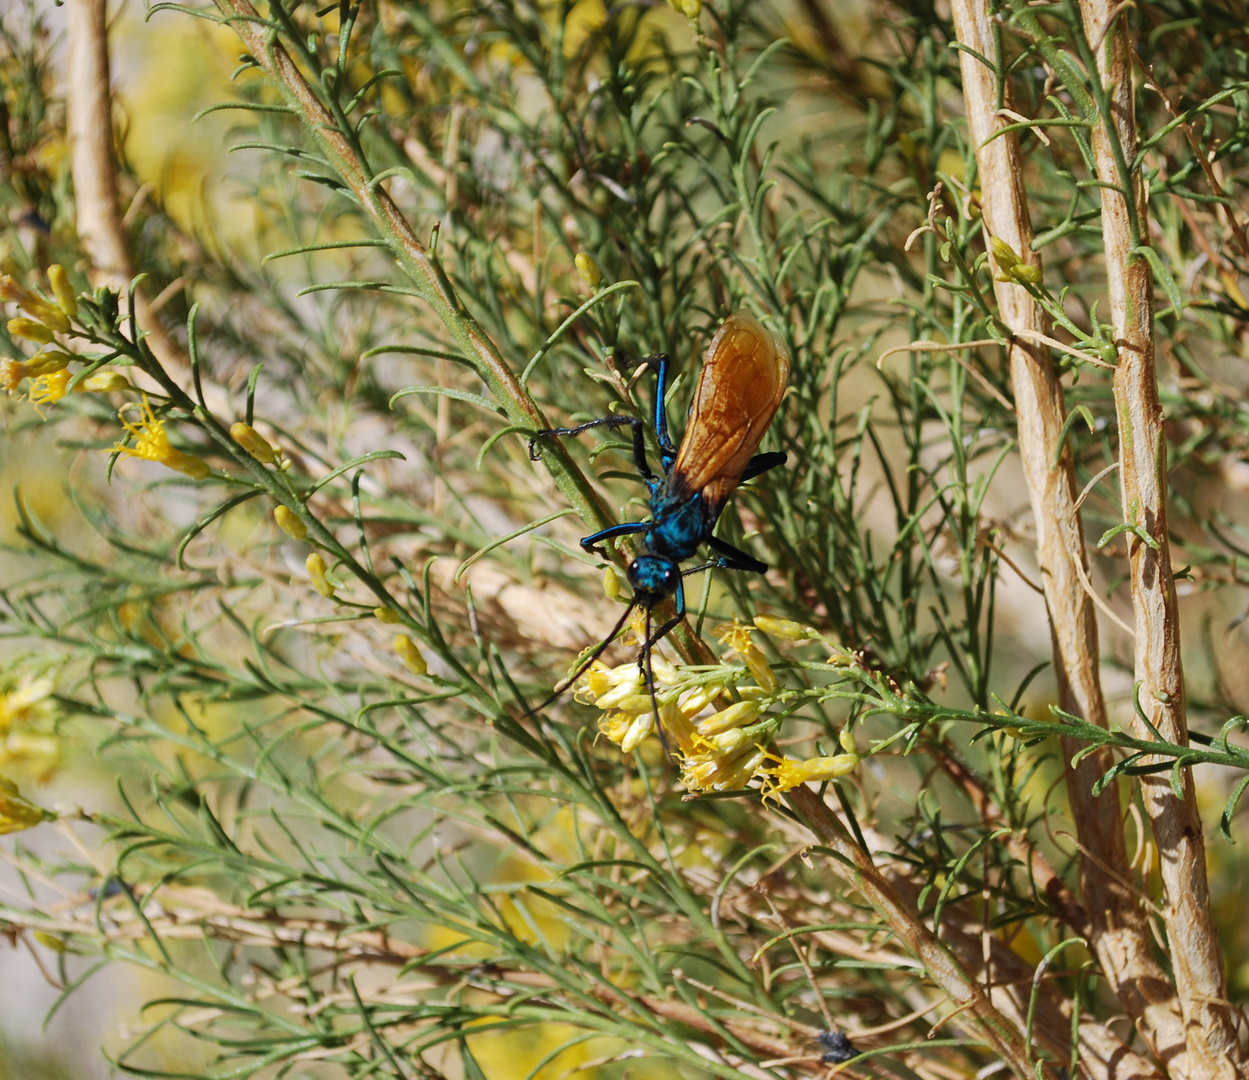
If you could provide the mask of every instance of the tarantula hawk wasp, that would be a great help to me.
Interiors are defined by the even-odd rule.
[[[642,535],[639,550],[625,572],[634,597],[614,628],[552,696],[531,712],[546,708],[593,664],[620,632],[637,606],[646,612],[645,635],[638,661],[655,711],[656,728],[663,739],[655,696],[651,649],[681,621],[685,613],[684,576],[718,568],[765,573],[767,565],[712,534],[726,502],[740,483],[786,463],[785,452],[755,453],[775,416],[787,384],[791,361],[782,341],[744,308],[731,315],[716,332],[705,353],[686,428],[679,449],[670,439],[665,401],[670,360],[666,355],[648,359],[657,367],[654,419],[663,475],[655,475],[646,459],[643,421],[630,416],[610,415],[574,427],[540,430],[530,439],[530,460],[538,460],[537,443],[540,438],[576,435],[597,427],[631,427],[634,463],[649,489],[650,520],[617,524],[580,539],[585,551],[607,558],[601,542],[625,535]],[[652,633],[652,610],[669,596],[675,599],[675,615]],[[679,564],[694,557],[704,544],[716,557],[684,571]]]

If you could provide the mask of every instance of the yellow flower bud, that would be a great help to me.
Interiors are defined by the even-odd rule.
[[[63,312],[58,308],[41,301],[37,305],[27,309],[29,314],[37,321],[43,323],[56,333],[64,333],[70,330],[70,322]]]
[[[744,700],[733,704],[700,721],[696,726],[701,735],[708,736],[720,733],[733,727],[744,726],[753,722],[759,716],[761,709],[757,701]]]
[[[57,332],[66,332],[69,328],[69,322],[64,313],[46,302],[42,297],[21,285],[7,275],[0,275],[0,300],[16,303],[37,322],[44,324]]]
[[[803,625],[791,620],[764,615],[757,615],[753,621],[756,628],[772,637],[784,640],[805,640],[818,637],[818,632],[812,627]]]
[[[250,425],[241,422],[237,422],[231,425],[230,432],[232,438],[252,456],[264,464],[269,465],[277,465],[278,458],[272,445],[266,440]]]
[[[652,655],[651,660],[652,670],[656,683],[660,685],[670,685],[676,682],[680,676],[676,667],[659,655]]]
[[[638,693],[620,697],[614,704],[614,708],[623,713],[634,715],[647,714],[652,711],[652,702],[648,693]]]
[[[27,361],[27,375],[41,375],[64,369],[70,362],[77,359],[74,355],[53,349],[42,349]]]
[[[0,276],[0,301],[8,303],[16,303],[24,308],[27,304],[39,303],[39,297],[34,293],[20,284],[9,275],[4,274]]]
[[[179,451],[174,451],[169,457],[162,462],[169,468],[196,479],[203,479],[210,475],[211,469],[208,464],[194,455]]]
[[[319,552],[312,552],[306,558],[306,568],[309,574],[313,585],[317,592],[323,596],[329,598],[334,596],[334,587],[330,583],[327,576],[327,567],[324,559]]]
[[[14,783],[0,777],[0,835],[27,829],[48,820],[52,820],[55,816],[23,798]]]
[[[717,685],[709,687],[698,687],[683,696],[678,703],[681,715],[687,719],[691,719],[701,713],[715,698],[723,688]]]
[[[1032,284],[1040,284],[1043,276],[1041,268],[1036,266],[1025,264],[1021,262],[1009,272],[1015,280]]]
[[[380,606],[374,609],[374,614],[378,621],[387,624],[396,624],[401,622],[401,616],[399,612],[389,607]]]
[[[406,667],[413,675],[424,676],[428,670],[425,658],[418,645],[407,635],[398,635],[394,641],[394,650]]]
[[[620,742],[621,753],[632,753],[645,739],[653,729],[653,715],[648,711],[633,718],[626,732]]]
[[[586,253],[578,253],[574,260],[577,271],[582,280],[592,289],[597,289],[602,279],[602,273],[596,261]]]
[[[777,681],[769,662],[760,650],[750,643],[745,649],[739,651],[747,667],[759,688],[769,692],[775,690],[777,686]]]
[[[76,294],[63,267],[58,264],[50,264],[47,269],[47,274],[50,286],[59,307],[66,317],[72,318],[77,315],[78,307]]]
[[[857,754],[857,747],[855,737],[848,727],[843,727],[838,737],[839,744],[846,754]]]
[[[669,6],[691,20],[697,19],[701,13],[702,5],[702,0],[668,0]]]
[[[605,568],[603,580],[603,589],[606,596],[611,600],[617,600],[621,594],[621,587],[619,577],[616,572],[614,567],[609,565]]]
[[[22,338],[46,345],[54,340],[54,331],[43,323],[24,317],[16,317],[8,320],[7,327],[8,331],[11,336]]]
[[[730,755],[753,743],[755,739],[742,728],[737,727],[706,737],[704,741],[714,755]]]
[[[68,951],[68,946],[65,938],[55,936],[42,931],[35,931],[32,936],[40,944],[58,953],[63,953]]]
[[[285,533],[295,539],[305,539],[307,532],[306,525],[294,512],[284,505],[278,505],[274,511],[274,518],[279,528]]]
[[[1000,268],[1007,273],[1020,264],[1021,260],[1019,255],[1009,244],[997,237],[990,237],[990,247],[994,257]]]
[[[105,368],[98,371],[81,380],[75,389],[82,392],[103,393],[133,389],[132,385],[125,376],[116,371]]]

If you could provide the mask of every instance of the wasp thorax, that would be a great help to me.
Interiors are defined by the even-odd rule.
[[[654,555],[641,555],[632,561],[627,570],[627,579],[639,601],[646,605],[654,603],[675,592],[680,581],[679,567],[670,558]]]

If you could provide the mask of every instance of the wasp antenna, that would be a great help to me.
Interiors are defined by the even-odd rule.
[[[623,628],[637,604],[636,600],[631,602],[613,628],[603,640],[572,674],[566,678],[548,698],[538,705],[526,711],[523,717],[530,717],[547,708],[566,692],[602,654],[610,645]]]
[[[655,727],[661,741],[666,757],[671,758],[672,754],[666,739],[659,712],[651,654],[653,644],[651,640],[651,608],[646,608],[645,635],[640,658],[643,668],[647,690],[652,705]]]

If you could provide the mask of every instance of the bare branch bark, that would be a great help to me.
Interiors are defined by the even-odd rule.
[[[1140,709],[1133,719],[1139,737],[1149,739],[1154,731],[1174,743],[1187,743],[1185,690],[1180,651],[1178,610],[1170,557],[1167,517],[1167,444],[1155,370],[1152,270],[1139,250],[1148,244],[1148,209],[1140,170],[1127,172],[1137,148],[1126,7],[1101,0],[1079,0],[1086,39],[1094,44],[1098,102],[1103,119],[1094,130],[1094,148],[1101,193],[1109,299],[1118,359],[1113,385],[1118,418],[1123,512],[1150,540],[1128,532],[1131,589],[1135,616],[1135,669]],[[1141,790],[1159,850],[1168,943],[1195,1076],[1212,1079],[1245,1076],[1245,1059],[1238,1040],[1210,908],[1203,834],[1190,772],[1181,770],[1183,798],[1177,798],[1166,773],[1141,776]]]
[[[67,55],[66,82],[68,128],[78,236],[92,264],[90,278],[94,286],[103,285],[118,292],[125,304],[129,286],[136,274],[125,238],[115,157],[107,29],[106,0],[66,0]],[[148,345],[171,376],[184,385],[190,378],[190,360],[153,314],[142,288],[135,290],[135,313],[139,326],[146,330]]]
[[[1008,350],[1018,422],[1018,441],[1037,533],[1037,551],[1050,622],[1060,707],[1104,728],[1108,724],[1099,675],[1099,646],[1096,613],[1081,580],[1088,575],[1082,522],[1075,504],[1078,492],[1070,449],[1059,444],[1066,415],[1063,388],[1047,351],[1035,336],[1051,334],[1044,310],[1019,283],[994,281],[1000,317],[1016,338]],[[1081,745],[1064,738],[1063,751],[1071,807],[1081,847],[1080,894],[1088,919],[1089,943],[1112,987],[1160,1062],[1180,1065],[1186,1042],[1178,1005],[1166,976],[1153,956],[1146,916],[1132,889],[1117,789],[1113,787],[1095,798],[1093,784],[1113,765],[1110,750],[1102,750],[1070,765]],[[959,51],[969,129],[976,149],[984,225],[988,234],[1009,244],[1029,265],[1040,267],[1040,256],[1031,250],[1033,234],[1023,182],[1023,161],[1017,133],[1009,132],[989,141],[999,126],[998,109],[1010,106],[1009,86],[999,86],[997,73],[973,53]],[[981,57],[999,57],[986,0],[952,0],[953,16],[960,41]]]

